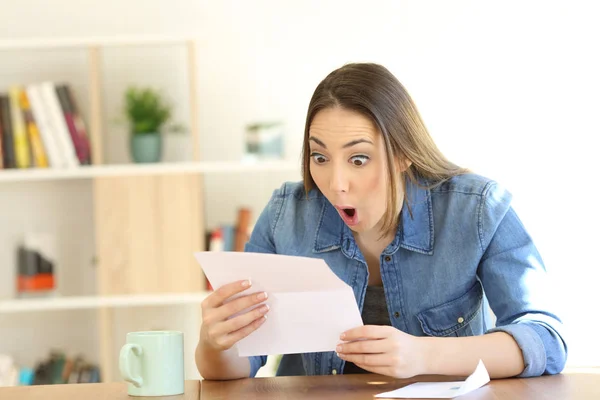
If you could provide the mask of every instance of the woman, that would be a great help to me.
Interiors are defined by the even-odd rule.
[[[303,183],[284,184],[273,196],[259,218],[245,250],[322,258],[339,277],[353,288],[365,325],[342,333],[336,352],[304,354],[284,357],[277,374],[302,374],[315,375],[370,372],[397,377],[409,377],[420,374],[469,375],[481,358],[492,378],[518,376],[525,377],[559,373],[564,367],[567,350],[561,331],[561,321],[549,308],[544,288],[545,268],[537,249],[510,204],[512,196],[495,182],[471,173],[448,161],[436,147],[407,91],[386,68],[373,64],[349,64],[332,72],[318,85],[311,100],[306,121],[303,154]],[[235,282],[215,290],[203,303],[203,322],[195,360],[204,379],[231,379],[254,376],[267,357],[239,358],[231,346],[260,327],[269,311],[266,305],[230,319],[237,312],[264,301],[269,294],[245,296],[226,303],[228,297],[247,289],[250,282]],[[497,321],[493,325],[490,307]]]

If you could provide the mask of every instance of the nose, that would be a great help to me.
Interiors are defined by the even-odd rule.
[[[332,168],[330,182],[330,190],[338,193],[347,192],[349,187],[349,180],[347,174],[342,167],[338,166],[333,166]]]

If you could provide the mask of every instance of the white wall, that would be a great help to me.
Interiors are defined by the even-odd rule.
[[[125,2],[114,0],[92,1],[56,0],[49,3],[33,0],[1,1],[0,38],[173,33],[195,34],[205,41],[199,52],[201,149],[204,159],[237,159],[241,156],[243,125],[256,119],[284,118],[288,127],[287,156],[298,159],[306,107],[314,86],[332,69],[350,61],[372,61],[382,63],[392,70],[411,92],[440,147],[454,160],[502,182],[515,194],[515,207],[537,242],[551,274],[559,284],[555,293],[558,309],[570,330],[570,364],[600,364],[600,351],[594,339],[600,325],[594,317],[599,302],[597,295],[600,262],[595,252],[600,216],[597,206],[597,175],[595,136],[599,133],[600,63],[597,57],[597,39],[600,35],[596,2],[572,1],[505,1],[500,3],[460,0],[450,1],[250,1],[132,0]],[[221,208],[222,194],[237,199],[248,193],[258,208],[268,197],[267,193],[289,176],[259,177],[258,184],[246,178],[209,178],[207,216],[210,225],[232,217],[232,206]]]

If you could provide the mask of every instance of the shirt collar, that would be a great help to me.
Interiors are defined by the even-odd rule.
[[[386,255],[390,255],[396,252],[399,247],[420,253],[429,255],[433,254],[434,237],[433,214],[430,190],[420,186],[407,179],[404,205],[401,212],[401,221],[394,239],[382,253]],[[323,204],[315,238],[313,252],[320,253],[341,249],[348,257],[353,257],[357,250],[356,243],[351,231],[343,221],[334,207],[323,196]],[[424,180],[419,180],[421,185],[425,184]]]

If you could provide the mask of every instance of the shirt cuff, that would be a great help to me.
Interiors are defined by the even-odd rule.
[[[521,378],[539,376],[543,374],[546,369],[546,351],[542,339],[532,327],[524,323],[519,323],[496,327],[490,330],[485,333],[504,332],[512,336],[521,350],[525,367],[523,371],[517,377]]]
[[[250,378],[254,378],[256,375],[259,369],[264,365],[263,358],[262,356],[251,356],[249,357],[250,367]]]

